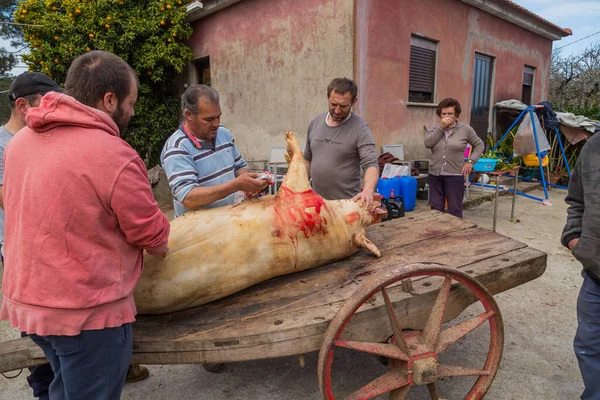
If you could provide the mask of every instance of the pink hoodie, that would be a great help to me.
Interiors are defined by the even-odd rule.
[[[4,201],[6,212],[5,266],[3,284],[3,298],[0,319],[7,319],[21,331],[43,335],[78,335],[80,331],[116,327],[135,320],[136,311],[132,293],[143,269],[143,248],[153,255],[166,251],[170,225],[154,200],[145,166],[137,153],[119,137],[118,127],[106,113],[83,105],[65,94],[50,93],[44,96],[40,106],[29,111],[26,119],[28,127],[20,131],[10,142],[5,153]]]

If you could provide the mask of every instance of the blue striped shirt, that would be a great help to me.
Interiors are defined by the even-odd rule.
[[[175,217],[190,211],[183,206],[182,202],[191,190],[198,187],[214,186],[235,179],[235,172],[242,168],[247,168],[247,163],[242,157],[234,143],[233,135],[224,127],[219,127],[215,138],[214,143],[198,141],[195,137],[188,133],[181,125],[167,140],[161,153],[161,164],[167,176],[174,199]],[[233,194],[205,206],[207,208],[233,204]]]

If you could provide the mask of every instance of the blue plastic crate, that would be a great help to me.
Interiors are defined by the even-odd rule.
[[[473,170],[477,172],[487,172],[492,171],[495,169],[496,165],[500,160],[499,159],[491,158],[481,158],[473,165]]]

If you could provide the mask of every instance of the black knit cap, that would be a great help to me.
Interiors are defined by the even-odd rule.
[[[56,82],[46,75],[38,72],[26,72],[16,77],[12,83],[8,95],[10,100],[14,101],[18,98],[24,97],[29,95],[38,94],[44,95],[44,94],[52,91],[57,92],[63,92],[63,90]]]

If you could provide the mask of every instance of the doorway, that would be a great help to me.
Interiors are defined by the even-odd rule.
[[[474,73],[470,125],[485,143],[489,125],[491,90],[492,74],[493,58],[485,55],[476,53],[474,63]]]

